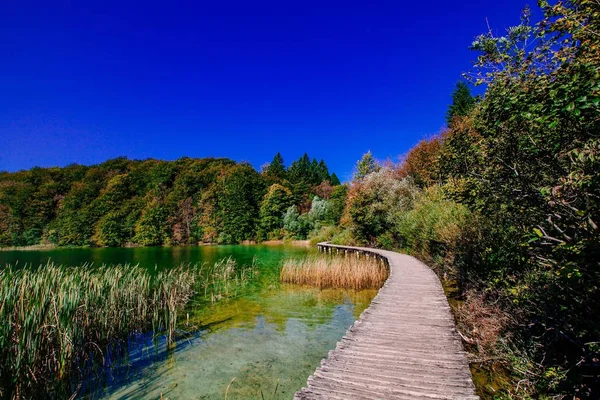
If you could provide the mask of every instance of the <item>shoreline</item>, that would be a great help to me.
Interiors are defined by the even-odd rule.
[[[255,241],[245,241],[240,243],[240,245],[264,245],[268,246],[283,245],[291,245],[301,247],[310,247],[310,240],[288,240],[290,241],[282,240],[270,240],[268,241],[264,241],[259,243]]]
[[[0,247],[0,251],[36,251],[51,250],[61,248],[77,248],[75,247],[68,247],[70,246],[61,247],[51,244],[37,244],[39,245],[18,246],[4,247]]]
[[[177,246],[127,246],[103,247],[81,246],[60,246],[52,244],[43,244],[24,246],[0,247],[0,252],[5,251],[5,252],[12,251],[40,251],[60,249],[86,249],[95,248],[99,249],[104,248],[124,248],[159,247],[193,247],[216,246],[220,246],[220,244],[208,243],[200,243],[196,244],[192,244]],[[245,241],[236,245],[250,246],[253,245],[264,245],[268,246],[289,245],[300,247],[310,247],[311,245],[309,240],[293,240],[289,241],[283,240],[272,240],[259,243],[255,241]],[[230,244],[221,244],[224,245],[232,245]]]

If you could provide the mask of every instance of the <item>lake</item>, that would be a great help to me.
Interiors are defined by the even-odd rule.
[[[250,246],[162,247],[145,248],[57,249],[38,251],[0,251],[0,265],[13,264],[38,266],[50,260],[58,264],[79,265],[86,263],[103,264],[137,264],[148,269],[167,268],[184,263],[214,262],[226,257],[232,257],[240,264],[251,264],[254,259],[259,273],[237,298],[223,300],[213,305],[189,309],[189,325],[200,327],[190,335],[180,338],[174,349],[167,349],[163,341],[156,345],[150,335],[141,335],[132,340],[132,351],[123,366],[109,370],[97,381],[87,383],[82,390],[89,398],[95,398],[190,399],[289,399],[299,389],[306,384],[306,380],[364,309],[368,306],[377,291],[326,290],[279,283],[280,262],[287,257],[302,257],[316,250],[286,245],[256,245]]]

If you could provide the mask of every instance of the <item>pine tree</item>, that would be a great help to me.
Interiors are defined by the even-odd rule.
[[[374,158],[370,150],[364,154],[362,158],[358,162],[356,166],[355,179],[362,179],[367,175],[378,170],[379,167]]]
[[[319,163],[318,169],[320,182],[327,181],[331,181],[331,177],[327,166],[325,162],[321,159]]]
[[[313,158],[311,162],[310,167],[309,181],[312,187],[313,186],[317,185],[321,182],[319,164],[316,159]]]
[[[457,83],[457,84],[455,89],[452,94],[452,103],[449,108],[447,112],[446,117],[447,125],[451,126],[453,119],[458,116],[464,116],[468,114],[475,104],[476,100],[471,94],[469,87],[465,82],[461,81]]]
[[[284,162],[282,155],[278,152],[275,156],[272,161],[265,170],[265,175],[273,178],[280,179],[285,179],[286,172]]]
[[[310,170],[311,164],[309,156],[305,153],[301,158],[293,162],[287,171],[288,175],[288,179],[293,183],[306,182],[306,183],[310,182]]]
[[[341,184],[341,182],[336,173],[332,173],[330,177],[330,184],[333,186],[337,186]]]

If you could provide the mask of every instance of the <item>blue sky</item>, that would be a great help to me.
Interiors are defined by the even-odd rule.
[[[198,157],[216,156],[248,161],[258,168],[280,150],[287,164],[307,151],[312,157],[323,158],[342,179],[348,178],[357,159],[369,149],[380,159],[396,159],[422,138],[441,130],[451,93],[462,72],[468,70],[475,55],[467,49],[475,36],[487,30],[486,17],[496,34],[517,23],[525,1],[472,1],[452,2],[435,0],[426,2],[379,1],[311,2],[212,1],[178,2],[4,2],[0,22],[0,170],[13,171],[38,166],[63,166],[71,163],[94,164],[114,157],[175,159],[183,156]]]

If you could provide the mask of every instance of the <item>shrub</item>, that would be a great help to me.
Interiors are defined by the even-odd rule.
[[[318,243],[331,241],[333,237],[337,235],[340,230],[337,226],[333,226],[329,225],[330,226],[323,226],[318,230],[313,231],[309,237],[311,245],[315,245]]]
[[[399,216],[412,208],[418,190],[410,177],[399,179],[395,171],[390,168],[383,168],[369,174],[353,183],[349,190],[346,209],[347,223],[351,228],[357,240],[362,243],[369,244],[376,244],[379,236],[388,232],[393,232],[393,228]]]
[[[400,247],[405,248],[418,255],[433,257],[437,255],[444,255],[455,250],[465,228],[470,222],[470,212],[466,206],[444,198],[443,189],[438,186],[433,186],[418,194],[411,209],[401,214],[396,214],[395,227],[396,236],[400,238]]]

